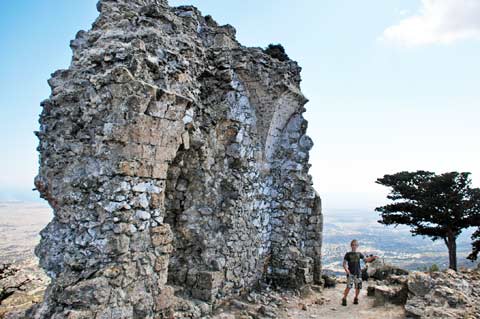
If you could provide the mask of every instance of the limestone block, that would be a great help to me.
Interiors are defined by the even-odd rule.
[[[158,310],[162,310],[171,307],[174,301],[174,290],[173,288],[169,286],[165,286],[161,291],[159,295],[155,297],[155,309]]]
[[[173,234],[168,224],[162,224],[164,225],[157,226],[150,229],[151,237],[153,246],[157,246],[166,245],[171,243],[173,239]]]

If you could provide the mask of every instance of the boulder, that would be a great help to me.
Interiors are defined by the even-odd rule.
[[[456,272],[452,270],[448,270],[443,272],[426,273],[420,272],[414,272],[409,275],[407,284],[408,290],[408,298],[405,305],[406,314],[416,318],[479,318],[480,310],[480,290],[479,271]]]
[[[367,295],[375,297],[374,306],[383,306],[388,303],[400,305],[404,305],[407,299],[408,291],[406,285],[374,285],[368,287]]]
[[[408,275],[409,272],[392,264],[387,263],[381,259],[377,259],[367,264],[367,273],[369,277],[378,280],[383,280],[387,278],[392,275]]]
[[[324,282],[324,287],[327,288],[331,288],[335,287],[337,283],[337,279],[336,276],[323,274],[322,277],[322,278]]]

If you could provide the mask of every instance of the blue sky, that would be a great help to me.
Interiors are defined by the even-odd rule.
[[[236,28],[238,40],[244,45],[265,47],[270,43],[282,43],[290,57],[302,66],[302,89],[310,101],[305,115],[309,123],[308,131],[315,143],[311,156],[311,172],[316,187],[322,196],[324,209],[368,209],[384,204],[385,189],[373,182],[384,174],[404,170],[424,169],[439,172],[454,170],[472,172],[475,186],[480,186],[480,102],[479,76],[480,72],[480,0],[374,0],[362,1],[340,0],[234,0],[230,1],[210,0],[170,0],[170,5],[193,4],[205,14],[210,14],[221,24],[229,23]],[[39,198],[31,189],[37,170],[36,138],[32,132],[38,128],[39,103],[51,94],[46,80],[57,69],[68,67],[71,56],[69,42],[80,29],[88,30],[97,15],[95,0],[18,0],[0,2],[0,36],[2,47],[0,55],[0,146],[3,154],[0,158],[0,200],[23,200]]]

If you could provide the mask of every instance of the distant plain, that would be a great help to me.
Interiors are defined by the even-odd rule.
[[[39,231],[46,226],[53,216],[52,211],[46,203],[38,202],[0,202],[0,263],[13,263],[33,257],[33,249],[40,239]]]

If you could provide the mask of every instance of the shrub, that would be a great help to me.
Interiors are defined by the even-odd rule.
[[[289,60],[289,58],[285,51],[284,47],[280,44],[269,44],[269,45],[264,51],[264,52],[272,57],[277,59],[281,61],[285,61]]]

